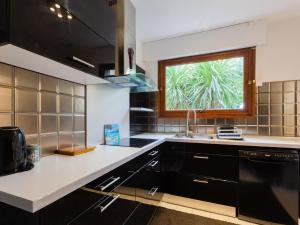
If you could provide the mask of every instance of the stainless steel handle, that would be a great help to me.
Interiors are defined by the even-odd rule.
[[[148,193],[148,195],[154,196],[158,190],[158,186],[157,188],[153,187]]]
[[[109,178],[96,187],[97,188],[98,188],[102,191],[106,190],[106,189],[119,180],[121,177],[115,177],[117,178],[111,177]],[[112,181],[105,185],[102,185],[102,184],[107,182],[109,180],[112,179]]]
[[[92,64],[88,62],[77,57],[73,56],[72,58],[73,60],[83,64],[91,68],[95,68],[96,67]]]
[[[100,203],[97,207],[96,205],[96,208],[100,208],[101,213],[102,213],[112,204],[121,196],[119,195],[112,195],[109,197],[113,197],[111,201],[109,201],[106,205],[102,206],[104,205],[100,205],[104,202]]]
[[[207,156],[202,156],[194,155],[193,158],[196,159],[203,159],[207,160],[210,158]]]
[[[208,184],[209,183],[208,180],[204,180],[194,179],[193,182],[197,183]]]
[[[154,156],[158,154],[160,152],[158,151],[153,151],[148,154],[150,156]]]
[[[149,163],[149,166],[153,167],[157,165],[158,163],[158,161],[153,161]]]

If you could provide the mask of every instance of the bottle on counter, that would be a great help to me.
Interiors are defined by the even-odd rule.
[[[40,161],[40,154],[41,150],[39,145],[37,144],[29,144],[31,145],[27,145],[27,155],[28,163],[32,163],[32,164],[36,163]]]

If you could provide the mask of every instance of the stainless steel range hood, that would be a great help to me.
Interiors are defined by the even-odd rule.
[[[131,1],[132,0],[118,0],[116,6],[117,21],[116,28],[116,38],[115,61],[115,68],[111,70],[105,70],[104,76],[103,78],[109,81],[115,85],[122,87],[130,87],[130,92],[144,92],[157,91],[155,83],[149,78],[144,74],[136,73],[136,13],[135,8]]]

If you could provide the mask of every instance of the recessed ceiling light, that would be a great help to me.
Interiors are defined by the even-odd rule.
[[[71,20],[73,18],[72,15],[68,13],[67,18]]]
[[[63,17],[61,13],[59,13],[56,15],[60,18],[62,18]]]
[[[54,7],[50,7],[50,11],[55,12],[55,8]]]
[[[56,3],[55,6],[55,7],[59,9],[60,7],[60,5]]]

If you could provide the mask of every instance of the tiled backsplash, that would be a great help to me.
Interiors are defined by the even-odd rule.
[[[257,116],[247,119],[197,119],[197,130],[199,134],[215,133],[218,126],[226,124],[227,125],[234,125],[242,129],[244,134],[268,136],[300,136],[300,81],[287,81],[283,82],[268,82],[257,88],[257,104],[256,106]],[[130,123],[131,133],[134,134],[144,132],[160,132],[173,133],[184,132],[186,127],[186,119],[170,118],[157,118],[156,93],[141,93],[137,94],[131,94],[131,99],[130,104],[137,107],[144,102],[143,107],[153,108],[155,111],[154,113],[136,112],[131,113]]]
[[[0,63],[0,126],[17,126],[23,128],[25,132],[27,142],[32,144],[36,143],[41,145],[43,155],[52,154],[57,148],[70,147],[75,145],[84,146],[86,142],[85,121],[85,86],[26,70],[5,64]]]

